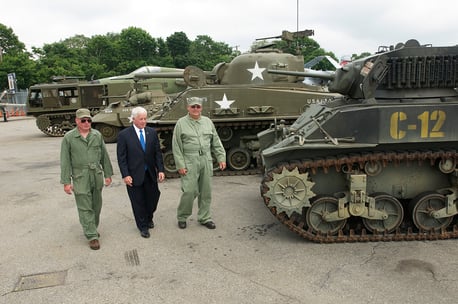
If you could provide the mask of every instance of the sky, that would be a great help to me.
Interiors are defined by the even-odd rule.
[[[435,46],[449,46],[458,44],[458,2],[454,0],[383,0],[379,1],[355,0],[170,0],[81,0],[76,1],[60,0],[14,0],[5,5],[0,16],[0,23],[12,29],[14,33],[29,49],[60,41],[78,35],[89,37],[111,33],[118,33],[131,26],[143,29],[154,38],[166,38],[176,32],[184,32],[191,41],[199,35],[209,35],[214,41],[226,43],[242,52],[247,52],[256,39],[281,35],[283,30],[292,31],[314,30],[313,39],[326,51],[331,51],[338,57],[365,52],[373,53],[377,51],[379,46],[389,46],[415,38],[422,44],[431,44]]]

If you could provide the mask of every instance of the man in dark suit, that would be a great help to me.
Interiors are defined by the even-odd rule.
[[[117,153],[118,163],[122,177],[127,189],[136,223],[142,237],[146,238],[150,238],[149,228],[154,228],[153,215],[156,210],[160,195],[158,181],[162,182],[165,178],[163,161],[158,137],[154,128],[146,127],[147,111],[142,107],[137,107],[132,110],[130,118],[133,125],[121,131],[118,136],[117,143]]]

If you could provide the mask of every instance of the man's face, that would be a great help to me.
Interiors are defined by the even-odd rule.
[[[79,130],[82,131],[88,131],[91,129],[91,125],[92,119],[88,117],[85,117],[81,118],[76,118],[75,121]]]
[[[195,105],[188,105],[187,108],[188,112],[192,118],[199,118],[201,114],[202,110],[202,106],[198,104],[193,104]]]
[[[137,115],[133,118],[133,123],[136,127],[140,129],[144,129],[147,123],[147,114],[145,113],[141,113]]]

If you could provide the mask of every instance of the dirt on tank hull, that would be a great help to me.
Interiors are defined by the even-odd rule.
[[[328,87],[330,91],[341,93],[343,97],[326,104],[313,104],[290,126],[277,125],[258,134],[265,173],[260,189],[264,202],[271,212],[286,226],[306,239],[317,242],[391,241],[450,239],[458,237],[458,230],[455,216],[458,212],[458,176],[456,164],[458,157],[458,135],[454,121],[458,114],[458,47],[439,47],[423,46],[413,39],[369,57],[351,63],[336,72]]]

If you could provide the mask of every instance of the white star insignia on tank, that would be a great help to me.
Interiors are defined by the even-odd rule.
[[[262,72],[267,69],[265,68],[260,68],[257,61],[256,60],[254,68],[248,69],[247,69],[251,74],[252,72],[252,76],[251,80],[253,80],[257,78],[261,78],[259,79],[264,80],[263,77]]]
[[[219,104],[221,109],[230,109],[231,104],[236,101],[234,100],[227,100],[226,94],[224,94],[222,100],[218,101],[215,100],[216,103]]]

